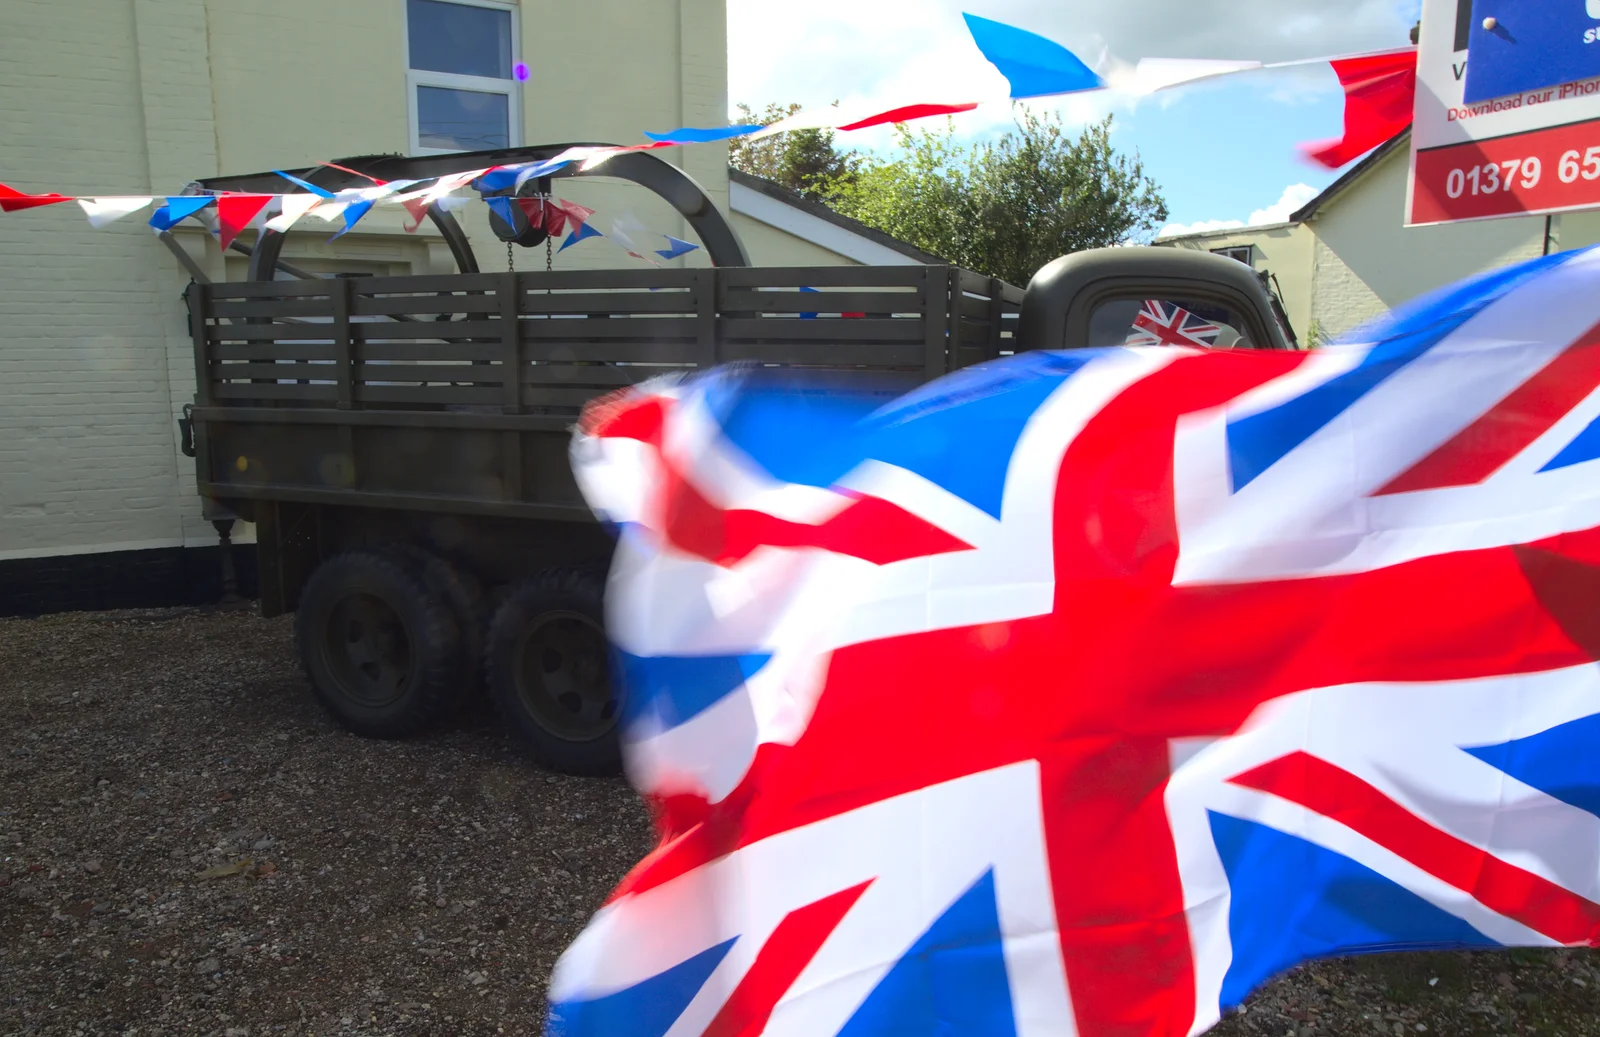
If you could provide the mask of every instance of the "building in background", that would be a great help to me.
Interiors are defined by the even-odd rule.
[[[1170,236],[1156,240],[1158,245],[1212,251],[1249,261],[1257,270],[1270,272],[1281,287],[1285,306],[1302,344],[1330,341],[1395,306],[1462,278],[1555,251],[1600,243],[1600,212],[1569,213],[1552,217],[1513,217],[1417,228],[1404,227],[1410,137],[1404,132],[1372,152],[1282,224]]]
[[[637,142],[644,130],[723,123],[728,115],[725,0],[337,0],[75,0],[9,6],[0,51],[0,180],[24,191],[92,195],[177,194],[198,178],[306,166],[351,155],[424,154],[570,141]],[[96,231],[70,204],[0,216],[0,614],[216,600],[221,588],[218,532],[202,518],[192,461],[181,453],[176,421],[195,390],[193,359],[182,295],[189,277],[144,224],[149,211]],[[766,265],[914,262],[918,255],[762,186],[740,182],[732,216],[755,262]],[[455,271],[449,251],[430,225],[406,235],[403,211],[376,209],[340,240],[328,242],[333,228],[309,219],[289,237],[282,256],[303,270],[399,275]],[[597,210],[597,228],[627,213],[654,232],[694,238],[678,214],[639,187],[589,178],[561,183],[560,193]],[[700,144],[657,153],[690,173],[725,212],[731,206],[726,147]],[[247,262],[189,219],[173,235],[207,277],[240,279]],[[636,264],[611,244],[595,238],[554,258],[557,269]],[[507,252],[488,231],[485,207],[473,204],[457,214],[487,267]],[[545,265],[541,249],[512,257],[526,269]],[[252,551],[236,556],[247,585]],[[253,532],[241,522],[232,535],[247,544]]]

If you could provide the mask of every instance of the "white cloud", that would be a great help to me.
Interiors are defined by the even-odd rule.
[[[1314,198],[1319,192],[1315,187],[1302,183],[1296,183],[1285,188],[1277,202],[1252,212],[1247,221],[1229,219],[1200,221],[1188,224],[1170,223],[1162,227],[1157,237],[1166,237],[1267,225],[1287,222],[1292,214]]]
[[[1249,226],[1256,226],[1286,222],[1294,212],[1301,208],[1320,193],[1318,189],[1304,183],[1297,183],[1287,187],[1277,202],[1265,208],[1253,211],[1248,220]]]
[[[1223,230],[1244,228],[1246,223],[1236,220],[1208,220],[1188,224],[1176,223],[1170,223],[1161,228],[1157,236],[1159,238]]]

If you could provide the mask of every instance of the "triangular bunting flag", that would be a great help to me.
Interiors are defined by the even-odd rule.
[[[237,236],[261,211],[274,196],[262,194],[228,194],[217,197],[219,244],[225,251]]]
[[[412,221],[403,228],[406,233],[414,233],[419,229],[422,222],[426,217],[431,204],[427,198],[419,196],[402,199],[400,203],[412,217]]]
[[[764,128],[764,126],[744,124],[717,128],[697,128],[685,127],[664,133],[645,132],[645,136],[653,141],[679,144],[694,143],[709,143],[752,134]]]
[[[661,250],[656,250],[656,254],[668,260],[674,259],[700,248],[700,246],[669,235],[663,235],[669,243],[670,248]]]
[[[289,194],[282,196],[282,213],[268,220],[265,225],[268,229],[281,233],[287,232],[303,215],[321,203],[324,199],[318,194]]]
[[[569,220],[575,224],[581,224],[586,222],[595,214],[595,210],[564,199],[556,199],[552,203],[566,213]]]
[[[530,226],[535,227],[544,227],[544,199],[537,197],[516,198],[516,203],[527,219]]]
[[[516,223],[515,218],[516,208],[514,199],[508,196],[493,196],[485,198],[485,201],[492,212],[509,227],[515,227]]]
[[[568,219],[567,212],[553,203],[546,206],[544,212],[544,227],[547,234],[551,237],[557,237],[564,233]]]
[[[50,205],[72,200],[71,197],[53,193],[41,194],[27,194],[0,183],[0,211],[8,213],[36,207]]]
[[[92,227],[99,229],[144,208],[153,202],[153,197],[137,197],[81,198],[76,200],[86,214]]]
[[[275,174],[280,176],[299,186],[303,189],[324,199],[330,199],[334,197],[334,193],[280,170],[274,170]]]
[[[335,240],[341,237],[353,228],[356,224],[374,205],[374,201],[370,199],[359,199],[346,205],[342,212],[345,226],[328,240]]]
[[[969,14],[963,14],[971,35],[982,54],[1002,73],[1011,85],[1011,98],[1018,99],[1068,93],[1101,88],[1105,83],[1075,55],[1054,41],[1010,25]]]
[[[579,223],[576,228],[565,240],[558,251],[562,251],[588,238],[604,236],[598,230],[585,223]]]
[[[213,201],[213,197],[208,195],[198,196],[170,196],[165,198],[165,203],[156,210],[148,224],[158,231],[168,231],[179,222],[209,205]]]

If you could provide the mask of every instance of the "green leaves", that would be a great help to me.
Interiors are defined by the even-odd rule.
[[[970,145],[958,142],[948,121],[943,131],[899,129],[900,154],[891,159],[862,158],[850,177],[822,178],[824,197],[836,210],[964,267],[1024,285],[1041,266],[1059,256],[1084,249],[1129,243],[1146,237],[1167,219],[1167,208],[1154,181],[1145,175],[1139,159],[1117,153],[1110,142],[1111,119],[1085,127],[1074,140],[1056,118],[1018,106],[1016,126],[997,141]]]

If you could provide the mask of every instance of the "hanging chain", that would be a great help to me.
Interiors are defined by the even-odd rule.
[[[506,241],[507,256],[508,272],[515,272],[514,259],[514,251],[512,242]]]
[[[553,271],[553,256],[554,252],[553,237],[547,233],[546,240],[546,248],[547,272]],[[547,194],[543,199],[543,203],[541,207],[541,212],[546,214],[552,203],[553,196]],[[548,219],[546,219],[546,226],[549,226]]]

